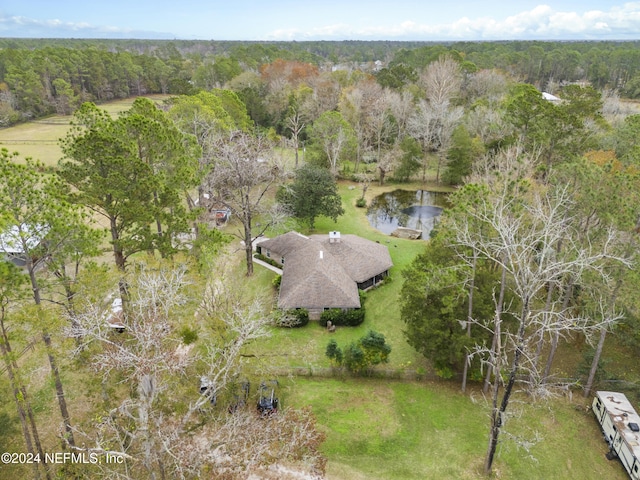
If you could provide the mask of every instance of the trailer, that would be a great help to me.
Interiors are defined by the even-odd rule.
[[[604,391],[597,391],[592,404],[592,409],[601,427],[605,440],[609,446],[610,450],[607,454],[608,459],[618,458],[632,480],[640,480],[640,417],[624,394],[616,392]]]

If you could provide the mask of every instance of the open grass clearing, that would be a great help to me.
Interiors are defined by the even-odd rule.
[[[65,136],[69,128],[69,123],[73,117],[60,115],[52,115],[47,117],[6,128],[0,129],[0,148],[5,148],[11,152],[19,152],[22,157],[29,157],[40,161],[49,166],[54,166],[62,157],[62,152],[59,145],[59,140]],[[117,115],[129,109],[136,98],[129,98],[100,105],[98,106],[112,115]],[[144,97],[149,98],[159,105],[170,95],[150,95]]]
[[[286,402],[289,406],[310,405],[327,437],[322,449],[328,457],[328,479],[412,480],[430,478],[453,479],[474,479],[487,478],[481,473],[486,449],[489,423],[487,406],[480,392],[473,392],[469,395],[461,394],[453,384],[436,382],[406,382],[375,379],[332,379],[298,378],[289,384]],[[541,439],[526,452],[505,435],[502,439],[492,479],[551,479],[570,478],[593,479],[625,479],[626,474],[620,464],[605,460],[606,448],[593,415],[585,409],[580,398],[574,402],[564,398],[531,404],[526,397],[515,397],[513,411],[519,414],[508,422],[506,432],[529,441],[537,437]]]

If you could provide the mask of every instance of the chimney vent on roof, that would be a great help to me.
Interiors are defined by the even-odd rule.
[[[329,243],[340,243],[340,232],[336,231],[333,231],[329,232]]]

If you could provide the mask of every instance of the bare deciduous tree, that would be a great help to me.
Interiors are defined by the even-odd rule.
[[[205,190],[209,191],[212,200],[228,208],[241,222],[242,230],[236,234],[244,243],[248,277],[253,274],[253,241],[269,227],[283,219],[284,213],[275,205],[267,205],[267,192],[283,178],[285,172],[281,166],[276,163],[272,151],[272,147],[266,138],[242,132],[235,132],[218,144],[215,151],[217,161],[205,181]],[[253,229],[259,219],[260,227],[256,233]]]
[[[290,110],[289,114],[286,118],[286,125],[287,129],[291,132],[291,137],[295,153],[295,168],[297,168],[299,163],[299,143],[300,135],[305,126],[303,116],[299,107],[295,107]]]
[[[461,70],[459,64],[449,56],[441,56],[439,59],[429,64],[419,76],[419,85],[425,89],[427,98],[432,105],[436,106],[447,105],[456,97],[460,94],[460,89],[462,85],[462,79]]]
[[[417,107],[415,111],[408,121],[408,128],[409,134],[419,142],[422,148],[424,155],[420,160],[422,175],[422,182],[424,183],[426,179],[426,174],[429,164],[429,154],[437,150],[437,145],[436,141],[437,137],[438,120],[437,111],[427,101],[422,99],[418,103]]]
[[[253,472],[279,464],[291,466],[299,471],[320,474],[324,472],[324,459],[316,450],[324,437],[315,429],[315,421],[309,412],[285,409],[261,418],[253,408],[226,408],[221,399],[226,398],[241,367],[241,357],[252,342],[268,334],[267,326],[273,321],[264,314],[265,307],[257,301],[246,304],[236,289],[229,288],[229,283],[219,278],[207,287],[198,315],[211,328],[204,333],[205,351],[184,345],[172,327],[172,321],[185,301],[186,269],[163,270],[156,272],[142,272],[132,283],[132,302],[126,330],[120,337],[105,324],[102,309],[98,306],[76,316],[75,326],[69,329],[70,335],[81,338],[85,348],[93,343],[92,367],[108,378],[115,377],[132,387],[132,393],[99,417],[94,432],[86,433],[84,445],[76,450],[119,458],[118,462],[103,462],[94,466],[96,474],[109,478],[211,478],[245,478]],[[206,389],[198,393],[197,386],[187,391],[193,393],[185,408],[182,385],[185,378],[207,378]]]
[[[384,152],[380,158],[377,163],[377,167],[379,174],[379,181],[380,185],[384,185],[385,177],[392,171],[396,168],[402,153],[400,148],[396,146],[393,148]]]
[[[475,249],[478,255],[496,264],[502,271],[502,280],[494,318],[489,324],[485,325],[494,335],[494,347],[478,346],[474,354],[481,355],[493,371],[493,385],[491,397],[491,416],[490,439],[485,462],[485,472],[491,471],[499,437],[505,423],[510,400],[517,382],[530,382],[527,386],[530,393],[545,394],[549,385],[543,385],[535,360],[536,339],[546,332],[558,332],[562,335],[572,331],[589,336],[615,318],[611,316],[596,320],[570,310],[552,307],[546,310],[544,300],[549,280],[569,276],[577,279],[588,273],[606,282],[608,277],[602,265],[606,262],[628,263],[625,259],[616,256],[612,249],[618,239],[612,230],[600,244],[584,246],[574,241],[576,237],[575,227],[566,217],[571,202],[566,188],[547,189],[539,185],[531,186],[536,181],[529,177],[511,176],[515,172],[521,172],[521,167],[517,166],[510,172],[504,170],[487,182],[476,199],[475,208],[468,211],[471,221],[463,217],[453,217],[453,226],[457,244],[465,249]],[[510,288],[518,300],[518,309],[503,304],[504,287]],[[503,315],[506,310],[515,321],[514,329],[503,329]],[[524,160],[513,155],[503,160],[503,169],[510,161],[516,164]],[[555,248],[561,239],[565,243],[562,251]]]
[[[414,100],[412,94],[406,90],[400,93],[391,90],[388,92],[389,98],[389,106],[397,124],[398,132],[398,138],[401,139],[406,135],[409,120],[414,108]]]

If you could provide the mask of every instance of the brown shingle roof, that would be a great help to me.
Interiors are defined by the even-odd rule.
[[[267,249],[273,253],[272,257],[285,257],[289,254],[301,248],[305,247],[308,243],[309,238],[295,231],[291,231],[275,238],[261,241],[259,245],[262,250]]]
[[[278,304],[282,308],[360,308],[360,303],[357,284],[385,272],[393,265],[386,246],[352,235],[343,235],[339,243],[329,243],[329,237],[325,235],[316,235],[306,237],[295,231],[261,242],[259,247],[270,250],[272,258],[285,257]]]
[[[346,234],[348,235],[341,235],[339,242],[331,243],[326,235],[314,235],[309,238],[318,242],[338,260],[353,280],[360,283],[365,281],[390,269],[393,265],[390,255],[386,246],[360,237],[356,235]]]
[[[278,304],[282,308],[360,308],[360,303],[357,285],[337,261],[319,245],[309,239],[309,245],[299,249],[286,256],[283,272]]]

